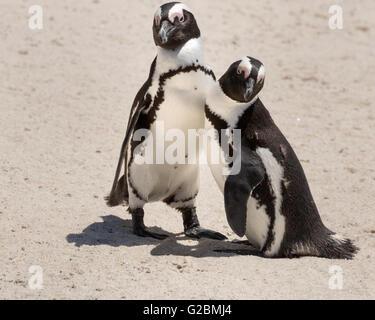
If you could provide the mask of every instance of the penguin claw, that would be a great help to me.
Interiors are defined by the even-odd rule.
[[[188,237],[199,239],[202,238],[208,238],[218,240],[224,240],[228,238],[224,235],[218,232],[207,229],[205,229],[201,227],[194,227],[186,230],[185,231],[185,235]]]

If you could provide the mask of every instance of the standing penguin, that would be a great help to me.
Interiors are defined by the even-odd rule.
[[[209,91],[205,108],[206,116],[206,127],[217,129],[219,133],[210,140],[209,148],[218,148],[226,161],[222,164],[209,163],[214,177],[223,193],[227,218],[230,226],[238,236],[246,236],[251,244],[268,257],[288,257],[308,255],[330,258],[352,258],[358,249],[351,241],[327,229],[322,222],[310,191],[303,169],[292,148],[272,119],[269,113],[257,96],[264,84],[265,70],[261,62],[251,57],[245,57],[233,63],[221,78],[212,87]],[[237,149],[233,143],[228,147],[234,161],[229,160],[228,153],[223,147],[223,139],[220,132],[223,128],[230,132],[234,129],[241,129],[241,140]],[[235,167],[239,174],[231,174]],[[226,175],[225,170],[230,172]]]
[[[144,224],[144,205],[149,202],[162,201],[182,213],[185,235],[196,238],[205,237],[221,240],[227,238],[220,233],[201,228],[197,217],[195,204],[199,186],[199,168],[198,161],[192,164],[178,163],[174,164],[159,162],[156,155],[164,155],[172,143],[164,140],[164,136],[158,128],[158,122],[166,133],[170,129],[178,129],[184,133],[183,148],[186,156],[184,160],[188,158],[188,144],[185,140],[188,136],[188,130],[204,128],[204,110],[206,90],[209,83],[215,81],[214,73],[204,64],[203,49],[199,28],[192,12],[186,5],[176,2],[163,4],[156,12],[153,23],[153,35],[157,50],[157,54],[151,66],[148,79],[141,88],[136,96],[131,109],[128,125],[119,160],[111,192],[107,199],[108,206],[114,206],[124,203],[128,204],[132,219],[134,233],[140,236],[150,236],[161,240],[167,235],[151,232]],[[151,150],[153,158],[153,163],[135,161]],[[142,131],[147,133],[143,135],[143,139],[138,139],[135,134]],[[125,174],[118,180],[124,160]]]

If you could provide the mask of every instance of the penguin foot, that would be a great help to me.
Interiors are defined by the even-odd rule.
[[[203,238],[208,238],[218,240],[224,240],[228,238],[221,233],[206,229],[201,227],[197,216],[195,207],[182,207],[176,209],[183,213],[182,214],[184,227],[184,232],[187,237],[196,238],[196,239]]]
[[[184,234],[188,237],[199,239],[200,238],[208,238],[218,240],[224,240],[228,238],[224,235],[218,232],[207,229],[205,229],[199,226],[196,226],[185,230]]]
[[[141,208],[136,208],[138,209],[129,210],[132,215],[132,219],[133,229],[134,234],[144,237],[151,237],[160,240],[162,240],[168,237],[168,235],[164,234],[157,233],[149,230],[144,224],[144,210]]]

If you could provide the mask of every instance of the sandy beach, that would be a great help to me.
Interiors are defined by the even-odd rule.
[[[197,210],[202,226],[224,233],[230,240],[225,242],[204,239],[197,241],[184,237],[181,215],[161,202],[145,206],[145,224],[171,234],[165,241],[133,236],[130,217],[124,207],[108,208],[103,199],[110,190],[130,108],[135,95],[145,80],[156,52],[151,30],[154,11],[165,1],[95,0],[37,1],[43,9],[43,30],[29,29],[29,9],[36,1],[1,0],[0,5],[1,18],[0,25],[0,115],[1,123],[0,148],[0,299],[375,299],[375,152],[374,145],[375,123],[375,4],[373,0],[335,2],[299,0],[277,1],[206,1],[190,0],[185,2],[193,11],[201,31],[207,62],[219,77],[232,62],[245,55],[259,58],[266,66],[266,81],[260,97],[276,123],[292,145],[303,166],[322,219],[327,227],[353,240],[360,249],[354,260],[333,260],[311,257],[295,259],[273,259],[213,251],[219,249],[240,249],[244,246],[228,242],[238,238],[231,230],[226,220],[222,196],[207,166],[202,166]],[[331,30],[328,25],[330,4],[339,4],[343,10],[343,29]],[[329,288],[332,266],[341,270],[343,288]],[[35,270],[40,270],[41,287],[32,287]]]

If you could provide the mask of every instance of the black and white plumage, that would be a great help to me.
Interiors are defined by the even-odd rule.
[[[218,239],[226,238],[219,233],[201,228],[196,213],[195,202],[199,187],[199,170],[198,161],[193,164],[173,164],[165,163],[159,164],[155,156],[157,152],[164,155],[166,151],[172,142],[158,140],[164,140],[164,136],[158,136],[157,131],[158,122],[162,123],[164,132],[177,128],[185,134],[185,140],[188,136],[188,130],[204,128],[204,110],[206,90],[209,83],[215,81],[214,73],[204,63],[203,47],[199,29],[192,12],[185,4],[174,2],[162,5],[154,15],[153,30],[154,40],[157,47],[157,54],[151,66],[148,79],[136,95],[130,114],[127,131],[123,144],[112,190],[107,199],[107,205],[114,206],[123,203],[128,204],[132,219],[134,232],[141,236],[150,236],[163,239],[165,235],[153,233],[144,226],[143,219],[144,212],[143,208],[146,203],[158,201],[163,201],[182,213],[185,235],[193,237],[208,237]],[[152,164],[136,162],[137,158],[151,150],[155,159]],[[150,130],[143,140],[137,141],[133,135],[141,129]],[[125,174],[119,179],[120,173],[123,163],[125,158]],[[187,141],[184,154],[188,154]],[[149,140],[151,136],[154,140],[150,145]]]
[[[224,195],[225,208],[228,221],[234,232],[241,237],[246,235],[250,243],[268,257],[288,257],[308,255],[330,258],[352,258],[358,249],[351,241],[327,229],[322,222],[308,185],[303,169],[296,155],[287,140],[273,121],[270,115],[258,97],[258,93],[263,87],[265,74],[264,67],[260,61],[250,57],[245,57],[233,63],[222,77],[209,90],[206,105],[206,128],[225,129],[241,129],[241,150],[233,161],[222,164],[210,164],[213,175]],[[225,175],[222,170],[231,171],[237,161],[241,161],[240,172],[234,175]],[[208,150],[213,146],[224,152],[219,138],[211,138]]]

